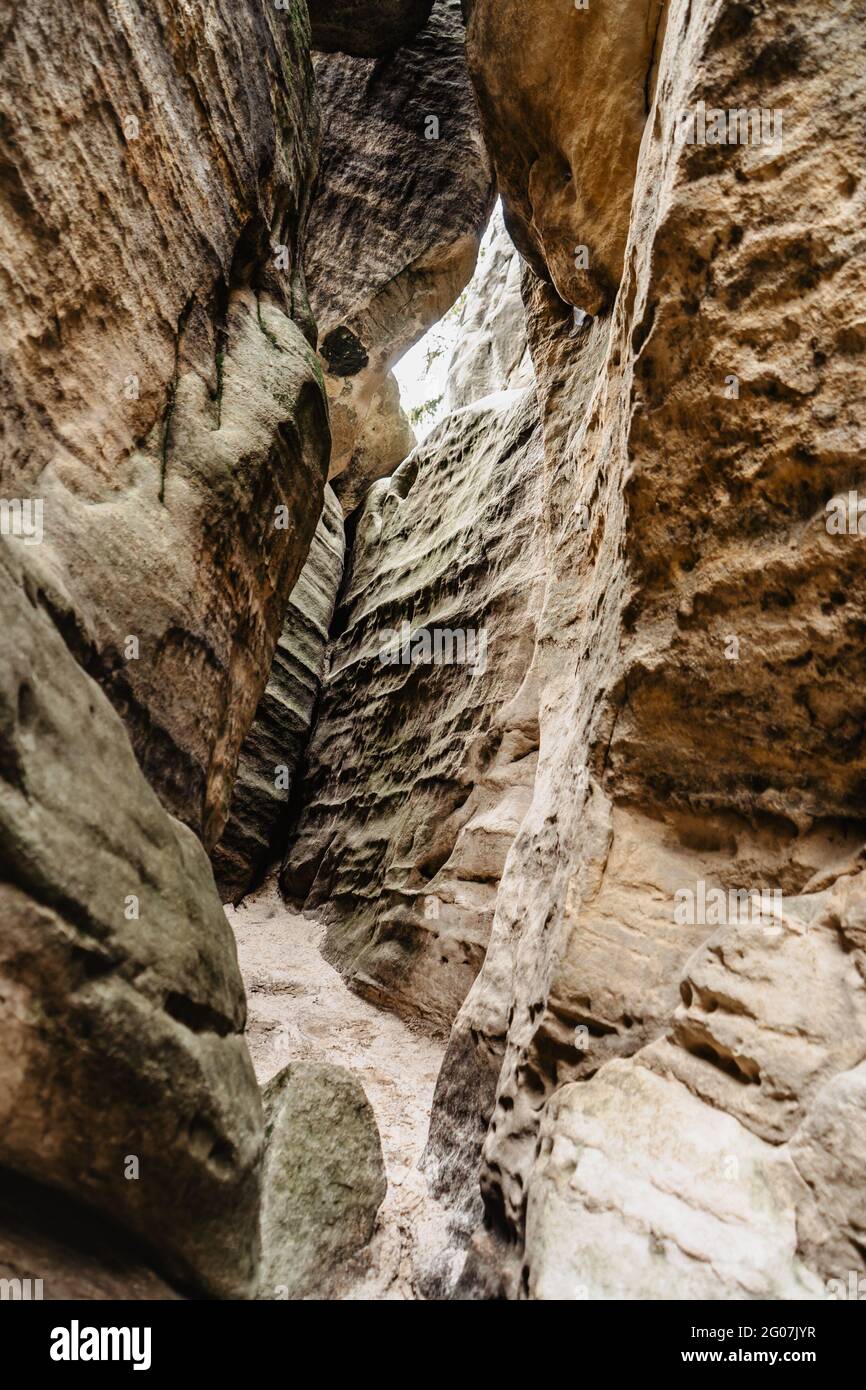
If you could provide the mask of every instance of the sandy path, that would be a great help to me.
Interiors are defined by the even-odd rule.
[[[352,993],[318,950],[324,928],[286,908],[272,879],[236,909],[225,909],[237,940],[239,961],[248,996],[247,1038],[259,1082],[264,1084],[289,1061],[313,1055],[351,1069],[360,1078],[379,1124],[388,1179],[388,1191],[371,1245],[347,1268],[340,1296],[349,1299],[409,1299],[417,1297],[414,1268],[424,1249],[430,1253],[445,1239],[444,1219],[428,1195],[426,1182],[416,1166],[426,1140],[432,1096],[445,1046]]]

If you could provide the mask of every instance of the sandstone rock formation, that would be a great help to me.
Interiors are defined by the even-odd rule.
[[[165,804],[212,845],[222,831],[238,752],[263,688],[288,596],[316,527],[328,457],[328,423],[304,289],[300,252],[318,129],[305,6],[243,5],[227,18],[199,0],[171,0],[160,13],[118,0],[89,0],[85,5],[17,10],[5,30],[3,113],[7,161],[3,184],[2,386],[10,407],[5,418],[3,475],[7,496],[39,498],[44,507],[44,541],[31,552],[42,592],[82,664],[102,684],[127,724],[140,763]]]
[[[855,1103],[864,1038],[859,886],[862,833],[862,653],[850,600],[863,582],[857,537],[828,534],[825,504],[856,484],[854,383],[860,370],[863,263],[851,240],[862,212],[856,134],[863,98],[849,15],[803,2],[778,15],[725,3],[671,4],[659,40],[618,297],[611,315],[576,330],[571,310],[543,280],[527,286],[529,330],[542,404],[547,458],[547,588],[534,667],[541,691],[540,752],[532,805],[508,857],[485,965],[458,1018],[441,1080],[433,1149],[455,1189],[472,1181],[482,1139],[485,1227],[476,1238],[462,1290],[536,1296],[690,1297],[813,1296],[843,1258],[863,1268],[851,1239],[860,1209],[841,1156],[863,1144]],[[675,124],[703,100],[708,108],[782,110],[784,138],[776,143],[680,144]],[[677,920],[676,897],[703,884],[734,893],[768,888],[782,895],[783,910],[737,918]],[[580,295],[559,277],[554,253],[545,273],[575,304]],[[519,101],[521,53],[513,76]]]
[[[864,1268],[866,1125],[866,662],[861,508],[865,299],[862,4],[615,0],[602,4],[470,0],[457,2],[315,5],[315,84],[306,9],[164,0],[154,12],[121,0],[88,0],[78,8],[16,9],[4,29],[2,240],[4,432],[0,644],[0,1166],[123,1227],[114,1279],[95,1259],[69,1287],[272,1298],[343,1297],[365,1267],[374,1286],[440,1298],[817,1300]],[[393,1279],[366,1250],[386,1188],[378,1126],[357,1080],[308,1054],[341,1002],[309,960],[324,929],[324,952],[365,1000],[406,1017],[395,1036],[448,1034],[423,1167],[389,1210]],[[467,284],[492,202],[492,160],[513,245],[500,233],[462,309],[444,421],[415,448],[389,368]],[[284,932],[275,889],[240,931],[251,990],[266,992],[254,1044],[282,1068],[261,1099],[244,1039],[245,995],[207,854],[237,899],[287,838],[279,884],[299,913]],[[11,1222],[0,1210],[0,1258],[10,1267],[40,1248],[67,1279],[68,1251]],[[351,1018],[340,1048],[369,1044],[368,1015]],[[418,1208],[418,1231],[406,1245],[393,1229]],[[41,504],[32,534],[22,533],[23,499]],[[319,99],[327,116],[318,185]]]
[[[372,480],[390,474],[409,453],[415,440],[401,409],[391,366],[451,305],[470,278],[493,198],[492,179],[466,66],[463,28],[458,0],[437,0],[428,24],[413,40],[385,59],[372,60],[337,55],[316,57],[316,77],[326,125],[317,190],[310,216],[306,269],[329,397],[334,441],[329,475],[347,512],[357,505]]]
[[[520,251],[540,277],[553,283],[562,299],[592,314],[611,306],[622,271],[637,158],[650,103],[666,9],[661,0],[612,0],[580,6],[555,0],[463,0],[469,15],[467,39],[468,59],[504,204],[506,224]]]
[[[4,21],[2,237],[3,533],[0,557],[4,643],[0,783],[3,920],[0,997],[1,1163],[102,1211],[146,1241],[160,1269],[186,1284],[219,1296],[250,1294],[257,1275],[262,1106],[243,1038],[245,1003],[235,952],[204,850],[171,809],[211,845],[222,828],[237,755],[264,685],[286,602],[320,513],[329,448],[326,403],[303,285],[300,253],[318,129],[305,6],[244,6],[229,15],[193,0],[171,0],[156,11],[117,0],[93,0],[75,7],[16,11]]]
[[[521,260],[502,221],[501,209],[497,207],[492,218],[476,272],[458,316],[456,344],[448,365],[445,398],[446,407],[451,412],[500,391],[522,389],[535,383],[526,334],[525,317],[521,294]]]
[[[326,1062],[304,1061],[286,1066],[264,1089],[266,1148],[263,1177],[261,1299],[327,1296],[330,1283],[342,1263],[369,1240],[387,1189],[381,1147],[375,1118],[360,1083],[345,1069]]]
[[[309,0],[313,48],[328,52],[339,50],[356,56],[369,57],[383,56],[406,42],[426,23],[434,0]]]
[[[166,814],[138,767],[121,721],[96,683],[80,669],[40,599],[38,586],[21,564],[30,549],[21,539],[0,544],[2,627],[0,830],[2,853],[0,975],[0,1163],[109,1214],[143,1239],[172,1276],[221,1296],[250,1293],[256,1275],[262,1121],[260,1097],[243,1037],[245,1003],[232,934],[225,920],[205,853],[192,832]]]
[[[526,680],[533,644],[533,624],[542,577],[538,547],[540,440],[533,391],[496,396],[449,416],[390,478],[373,485],[359,519],[347,585],[341,598],[302,799],[303,811],[288,853],[281,883],[290,897],[320,911],[329,925],[327,953],[363,992],[447,1028],[483,960],[497,882],[507,850],[526,810],[535,768],[537,713],[532,683]]]
[[[286,825],[296,770],[307,741],[318,698],[325,653],[338,587],[343,576],[344,540],[342,511],[331,488],[326,486],[324,508],[303,570],[292,592],[267,685],[249,733],[241,749],[228,826],[212,856],[216,878],[225,899],[238,900],[260,878],[270,859],[278,853],[278,840]]]

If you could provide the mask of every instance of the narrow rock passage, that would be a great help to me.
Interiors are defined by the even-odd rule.
[[[428,1194],[426,1182],[417,1166],[425,1143],[434,1088],[445,1044],[416,1031],[400,1018],[375,1007],[349,990],[340,975],[323,958],[318,947],[325,928],[291,911],[283,903],[273,878],[236,908],[225,908],[237,941],[239,961],[248,997],[247,1039],[259,1083],[264,1084],[289,1062],[313,1057],[347,1067],[359,1077],[377,1118],[388,1178],[388,1190],[372,1241],[342,1271],[338,1296],[343,1299],[412,1299],[418,1297],[418,1274],[447,1240],[444,1216]]]

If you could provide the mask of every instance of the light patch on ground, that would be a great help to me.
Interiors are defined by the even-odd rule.
[[[418,1296],[416,1280],[418,1260],[448,1243],[444,1216],[428,1194],[426,1181],[417,1167],[426,1139],[433,1093],[445,1044],[413,1030],[395,1015],[382,1011],[350,991],[341,977],[322,957],[319,946],[324,930],[318,923],[288,910],[273,879],[236,909],[225,908],[237,941],[239,962],[248,997],[247,1039],[259,1084],[264,1084],[290,1061],[316,1057],[351,1069],[361,1081],[379,1123],[389,1187],[371,1244],[347,1266],[341,1288],[342,1299],[411,1299]]]

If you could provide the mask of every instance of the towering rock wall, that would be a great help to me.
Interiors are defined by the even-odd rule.
[[[224,824],[237,755],[264,685],[287,599],[319,519],[329,449],[327,414],[303,284],[300,250],[318,129],[305,6],[244,5],[233,15],[196,0],[170,0],[148,8],[123,0],[89,0],[79,6],[16,11],[4,34],[3,325],[2,386],[10,407],[4,418],[2,476],[6,496],[38,498],[44,509],[44,540],[26,552],[35,583],[83,665],[103,685],[127,725],[140,763],[166,806],[213,845]]]
[[[448,410],[453,411],[501,391],[525,388],[534,384],[534,374],[527,341],[524,310],[521,295],[521,260],[503,223],[501,209],[498,204],[492,218],[472,283],[463,300],[457,319],[456,342],[447,367],[445,403]]]
[[[535,767],[537,713],[532,683],[527,681],[542,574],[538,544],[540,433],[532,389],[491,396],[448,417],[393,475],[373,485],[358,522],[349,575],[337,612],[319,716],[309,751],[309,774],[301,793],[303,809],[282,874],[283,891],[328,921],[327,953],[365,994],[440,1028],[448,1028],[484,957],[496,887],[506,852],[526,810]]]
[[[246,1294],[256,1287],[262,1130],[261,1099],[242,1035],[246,1007],[234,949],[204,850],[221,832],[238,753],[268,674],[286,603],[319,518],[329,451],[327,412],[299,259],[318,128],[305,5],[220,7],[191,0],[89,0],[73,7],[17,8],[3,20],[3,172],[0,204],[3,426],[2,593],[3,689],[0,695],[0,852],[4,906],[0,966],[0,1163],[100,1210],[145,1240],[163,1271],[212,1295]]]
[[[253,887],[280,849],[279,839],[288,830],[288,816],[297,770],[306,746],[318,699],[334,607],[343,574],[345,543],[342,511],[332,489],[326,485],[324,509],[300,577],[292,591],[267,684],[252,725],[240,753],[231,806],[231,814],[224,833],[212,856],[216,879],[225,900],[237,900]]]
[[[15,9],[4,28],[2,239],[3,391],[0,737],[0,1165],[96,1209],[145,1243],[162,1274],[208,1294],[278,1296],[303,1255],[298,1291],[321,1287],[322,1264],[368,1240],[383,1194],[381,1155],[371,1114],[350,1079],[288,1069],[268,1093],[268,1127],[244,1042],[244,990],[206,852],[230,897],[245,891],[288,826],[276,765],[296,776],[330,624],[319,709],[281,881],[287,896],[327,921],[326,952],[360,991],[448,1036],[424,1167],[468,1252],[457,1294],[514,1298],[812,1298],[862,1264],[866,1000],[862,474],[864,3],[614,0],[601,4],[464,0],[472,103],[457,3],[312,6],[327,127],[307,253],[317,337],[301,269],[319,126],[306,7],[90,0],[76,7]],[[491,201],[491,158],[522,272],[500,240],[480,292],[465,305],[446,421],[414,450],[389,367],[467,283]],[[346,1117],[357,1146],[300,1135],[309,1108]],[[427,1293],[452,1293],[453,1248],[426,1262]],[[362,1155],[363,1183],[347,1197],[346,1153]],[[343,577],[339,508],[354,509]]]
[[[485,1222],[475,1239],[462,1289],[539,1297],[820,1297],[826,1279],[863,1266],[850,1155],[863,1152],[860,1063],[864,1050],[862,648],[857,606],[864,575],[859,536],[828,530],[827,502],[858,485],[857,410],[864,266],[856,229],[862,219],[862,17],[857,6],[745,6],[672,3],[659,30],[618,294],[612,312],[575,330],[572,306],[587,307],[585,285],[567,283],[552,255],[526,283],[528,323],[542,406],[547,460],[547,587],[533,667],[540,687],[540,756],[532,804],[508,857],[485,965],[457,1019],[440,1084],[429,1159],[454,1195],[471,1190],[481,1145]],[[512,72],[512,101],[536,109],[537,87],[524,88],[524,48],[508,39],[511,11],[475,3],[469,43],[475,81],[484,92]],[[674,129],[703,102],[709,111],[781,113],[781,140],[680,141]],[[768,889],[762,911],[728,895]],[[502,126],[495,112],[487,127],[502,166]],[[612,269],[601,224],[598,263]],[[513,201],[533,198],[531,171]],[[617,74],[614,35],[604,73]]]

